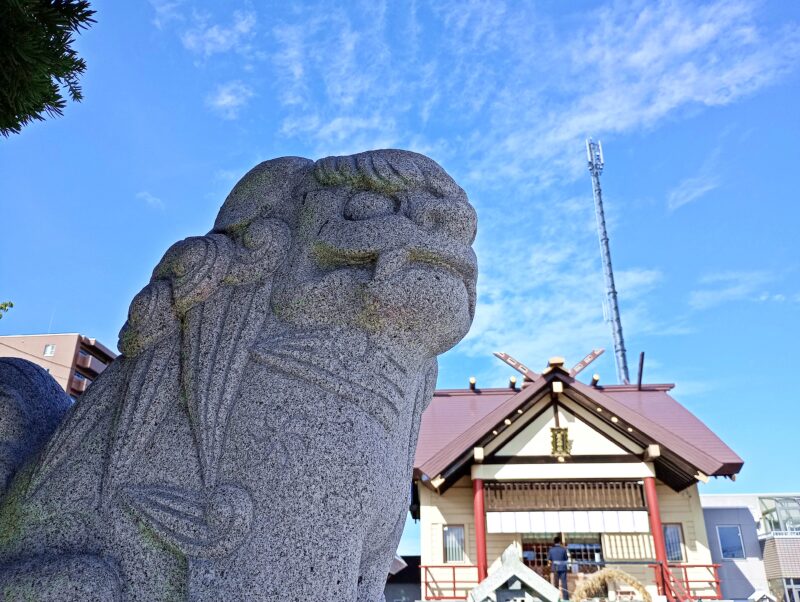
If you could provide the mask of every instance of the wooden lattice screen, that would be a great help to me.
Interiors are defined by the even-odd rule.
[[[646,509],[643,486],[640,482],[614,481],[606,482],[485,482],[485,505],[487,511],[587,510],[637,510]]]

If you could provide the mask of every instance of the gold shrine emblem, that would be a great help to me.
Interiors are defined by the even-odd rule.
[[[572,443],[568,437],[568,428],[551,428],[551,455],[552,455],[558,458],[564,458],[570,455]]]

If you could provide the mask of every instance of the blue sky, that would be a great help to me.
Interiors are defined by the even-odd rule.
[[[481,268],[477,317],[468,337],[441,360],[440,387],[464,387],[472,374],[483,387],[506,383],[511,371],[490,356],[501,349],[538,368],[553,354],[574,362],[596,346],[610,350],[593,367],[607,383],[615,380],[610,330],[602,317],[603,284],[583,142],[589,134],[603,140],[606,162],[603,184],[629,362],[646,352],[645,381],[678,383],[674,395],[720,434],[747,462],[738,482],[711,482],[704,492],[800,490],[797,437],[800,414],[796,343],[800,332],[800,206],[796,184],[800,144],[800,3],[733,0],[716,2],[367,2],[361,3],[207,2],[155,1],[95,2],[98,23],[77,40],[87,64],[84,102],[68,106],[64,117],[29,126],[19,135],[0,141],[0,300],[12,299],[16,306],[0,322],[0,334],[78,331],[114,345],[129,303],[167,247],[176,240],[207,231],[222,200],[238,178],[259,161],[282,155],[318,157],[384,147],[408,148],[433,156],[464,186],[478,211],[480,223],[476,246]],[[415,548],[411,530],[404,551]]]

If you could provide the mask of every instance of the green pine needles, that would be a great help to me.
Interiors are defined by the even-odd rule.
[[[82,99],[79,76],[84,73],[86,65],[73,48],[73,35],[90,26],[94,13],[87,0],[0,0],[0,134],[6,137],[13,133],[19,133],[23,127],[35,120],[44,120],[46,116],[61,116],[66,103],[61,91],[65,91],[74,102]]]

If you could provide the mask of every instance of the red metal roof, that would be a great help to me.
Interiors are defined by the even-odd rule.
[[[415,469],[424,474],[433,477],[453,462],[508,414],[517,406],[516,399],[523,392],[506,389],[500,389],[436,391],[431,403],[423,414],[420,432],[415,459]]]
[[[711,461],[721,465],[714,469],[708,467],[708,475],[730,475],[738,473],[743,464],[743,460],[697,417],[666,392],[674,386],[670,385],[668,390],[637,390],[635,386],[614,388],[607,387],[604,391],[607,395],[620,402],[634,412],[661,426],[669,434],[663,443],[667,448],[678,442],[695,448],[697,454],[706,455]],[[698,467],[703,468],[687,454],[686,460]]]
[[[560,379],[577,392],[634,427],[647,437],[706,474],[720,476],[737,474],[744,462],[700,420],[667,393],[674,385],[642,385],[641,390],[635,385],[620,385],[594,388],[562,375]],[[415,462],[416,471],[433,478],[450,466],[519,406],[539,392],[552,378],[541,377],[519,392],[507,388],[476,390],[436,390],[432,403],[423,415]]]

